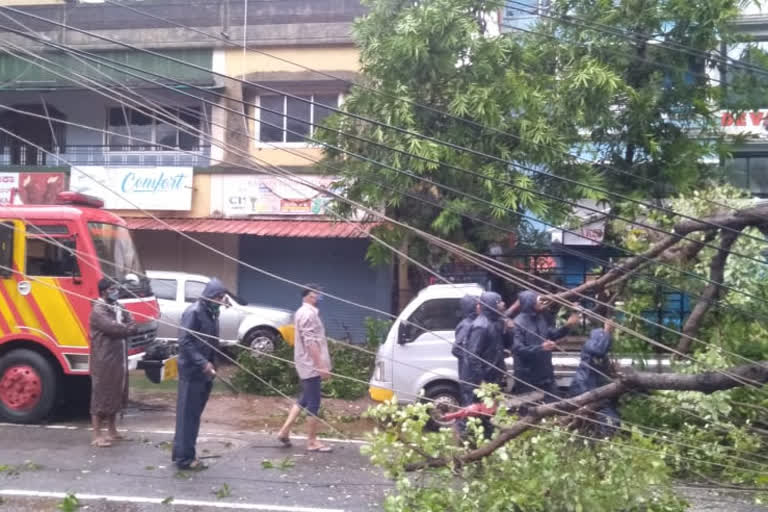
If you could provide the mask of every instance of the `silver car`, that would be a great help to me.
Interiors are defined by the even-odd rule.
[[[293,345],[293,313],[287,310],[265,306],[251,305],[234,296],[227,296],[228,307],[222,308],[220,316],[220,333],[221,343],[225,345],[244,345],[255,349],[270,352],[281,339]],[[161,320],[157,335],[157,340],[173,342],[177,341],[179,324],[183,313],[187,307],[198,299],[210,278],[202,275],[168,271],[146,271],[160,308]]]

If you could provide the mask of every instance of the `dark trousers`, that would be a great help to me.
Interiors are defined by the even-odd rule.
[[[209,397],[213,384],[211,380],[186,379],[180,378],[178,387],[176,421],[176,427],[172,455],[172,461],[180,468],[188,467],[196,458],[195,446],[199,432],[202,414]]]

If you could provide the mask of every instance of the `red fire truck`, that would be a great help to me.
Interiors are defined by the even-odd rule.
[[[104,203],[99,199],[71,192],[64,192],[58,195],[57,205],[27,206],[0,206],[0,420],[21,423],[37,422],[49,414],[59,399],[68,399],[68,390],[88,387],[67,385],[74,381],[86,381],[89,373],[89,318],[93,300],[98,298],[97,282],[103,277],[110,277],[122,285],[120,302],[132,314],[139,327],[138,333],[127,340],[129,368],[137,368],[147,346],[154,341],[159,317],[158,304],[143,270],[129,231],[121,218],[102,209]]]

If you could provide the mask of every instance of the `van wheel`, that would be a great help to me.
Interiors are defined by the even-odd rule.
[[[247,347],[255,351],[266,353],[273,353],[278,340],[279,335],[273,331],[267,328],[254,328],[247,333],[244,338],[242,344]]]
[[[454,424],[456,420],[442,421],[442,416],[446,414],[455,412],[460,406],[460,397],[458,385],[445,383],[441,383],[428,387],[425,391],[425,396],[433,406],[430,412],[431,418],[426,427],[431,430],[438,430],[441,428],[451,428]]]
[[[58,376],[50,362],[40,354],[31,350],[23,349],[17,349],[9,352],[0,359],[0,419],[14,423],[34,423],[46,418],[53,408],[55,403]]]

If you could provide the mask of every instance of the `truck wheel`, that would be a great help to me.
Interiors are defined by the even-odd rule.
[[[273,331],[267,328],[254,328],[247,333],[244,338],[242,344],[251,349],[266,353],[272,353],[274,350],[279,337],[279,335]]]
[[[454,426],[455,420],[446,421],[441,419],[443,415],[454,412],[460,407],[460,398],[458,386],[446,383],[442,383],[427,387],[425,391],[425,396],[433,406],[430,413],[431,417],[426,427],[431,430],[438,430],[441,428],[450,427]]]
[[[3,420],[15,423],[33,423],[38,422],[47,416],[53,408],[55,403],[57,384],[57,374],[49,361],[37,352],[25,349],[17,349],[9,352],[0,359],[0,416]]]

